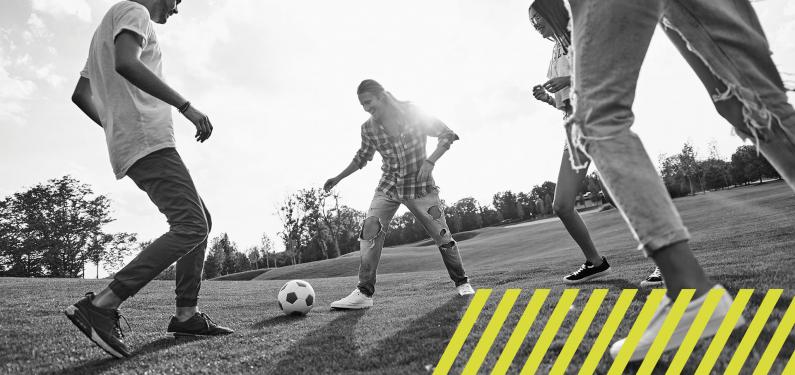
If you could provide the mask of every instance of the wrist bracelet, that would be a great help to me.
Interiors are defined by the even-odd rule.
[[[427,162],[431,164],[433,166],[435,166],[435,163],[429,159],[425,159],[425,162]]]
[[[191,104],[190,101],[186,101],[183,105],[179,106],[178,109],[179,112],[184,114],[190,107]]]

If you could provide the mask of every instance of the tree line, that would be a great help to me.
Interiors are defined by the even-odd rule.
[[[779,174],[766,159],[756,149],[754,145],[744,145],[737,148],[728,162],[721,158],[714,143],[709,145],[707,157],[700,159],[691,143],[687,142],[679,153],[671,156],[660,155],[660,172],[668,192],[674,198],[689,195],[708,190],[717,190],[739,185],[744,185],[756,182],[762,183],[764,178],[775,179],[782,178]]]
[[[136,233],[107,233],[103,227],[112,221],[109,198],[92,191],[91,187],[67,175],[38,184],[22,192],[15,193],[0,200],[0,276],[33,277],[86,277],[86,264],[95,264],[98,278],[100,266],[109,272],[118,270],[125,258],[146,247],[151,241],[139,242]],[[365,213],[343,204],[338,193],[310,187],[288,195],[275,211],[283,226],[277,237],[285,251],[276,251],[274,240],[263,234],[259,244],[242,249],[224,232],[209,241],[205,263],[205,277],[210,278],[249,270],[273,268],[338,257],[359,249],[358,239]],[[766,178],[781,178],[767,160],[751,145],[739,146],[727,161],[721,158],[714,144],[710,144],[706,158],[700,158],[692,144],[688,142],[677,155],[660,155],[660,173],[670,195],[675,198],[703,191],[761,182]],[[452,234],[490,226],[549,217],[553,215],[555,183],[547,181],[525,192],[502,191],[493,195],[491,202],[484,204],[472,197],[463,198],[451,204],[443,203],[445,217]],[[411,212],[406,212],[390,221],[385,242],[386,246],[402,245],[428,239],[424,229]],[[598,205],[611,201],[601,184],[597,173],[593,172],[584,179],[578,189],[578,205]],[[160,279],[174,279],[173,265],[159,275]]]

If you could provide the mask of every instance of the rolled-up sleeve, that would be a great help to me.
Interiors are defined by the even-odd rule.
[[[368,162],[372,160],[375,152],[376,151],[374,142],[371,136],[367,131],[365,125],[362,125],[361,132],[361,145],[359,149],[354,156],[353,161],[357,165],[359,169],[362,169]]]
[[[428,127],[430,136],[434,136],[438,138],[438,147],[449,149],[452,143],[460,139],[458,135],[451,130],[448,126],[438,119],[434,118],[430,118]]]

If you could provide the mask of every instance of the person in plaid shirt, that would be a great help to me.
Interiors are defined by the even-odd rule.
[[[361,258],[358,286],[350,295],[332,303],[330,307],[340,309],[360,309],[372,307],[377,268],[389,223],[400,205],[404,204],[415,216],[438,246],[449,275],[461,296],[475,294],[468,281],[457,246],[446,223],[438,189],[431,174],[436,162],[459,137],[440,120],[422,113],[411,103],[397,100],[376,81],[368,79],[361,82],[357,90],[360,103],[371,116],[361,127],[362,144],[350,164],[338,176],[328,179],[324,186],[325,191],[330,190],[346,177],[365,166],[378,150],[383,160],[381,177],[360,234],[360,253]],[[437,148],[430,156],[426,156],[426,136],[433,136],[439,139]]]

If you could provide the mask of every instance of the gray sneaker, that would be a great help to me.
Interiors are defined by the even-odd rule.
[[[116,358],[122,358],[131,356],[129,349],[123,340],[124,336],[119,322],[121,317],[117,309],[105,309],[94,306],[91,302],[95,297],[94,293],[90,292],[75,304],[66,308],[64,313],[79,330],[84,334],[99,347]]]

